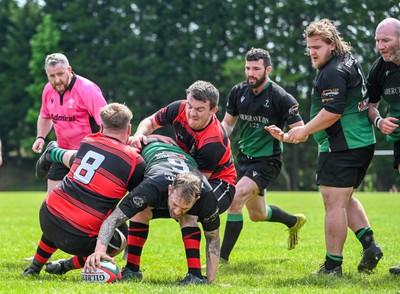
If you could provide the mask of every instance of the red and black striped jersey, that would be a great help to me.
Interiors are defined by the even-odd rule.
[[[105,136],[101,132],[86,136],[81,144],[69,173],[60,184],[46,197],[46,204],[53,217],[53,221],[66,230],[77,235],[86,236],[96,236],[104,219],[111,213],[122,198],[142,181],[144,175],[145,163],[142,157],[131,147],[113,138]]]
[[[155,115],[155,121],[159,126],[173,125],[174,128],[176,141],[180,148],[193,157],[198,165],[198,169],[203,173],[211,173],[210,180],[215,179],[221,179],[234,186],[236,185],[236,172],[229,139],[223,127],[215,115],[213,117],[207,127],[201,130],[193,130],[188,123],[186,113],[186,100],[180,100],[172,103],[158,111]]]

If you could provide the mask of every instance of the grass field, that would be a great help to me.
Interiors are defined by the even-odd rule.
[[[325,251],[323,228],[324,210],[321,198],[318,192],[269,192],[267,197],[268,203],[279,206],[292,213],[304,213],[308,220],[301,232],[301,243],[295,250],[289,251],[286,248],[287,233],[283,225],[274,223],[253,223],[246,217],[243,231],[231,256],[230,265],[220,266],[216,285],[178,287],[175,283],[186,275],[186,264],[180,232],[177,224],[171,220],[156,220],[151,223],[150,234],[142,255],[142,267],[144,278],[141,283],[87,284],[82,282],[79,269],[62,276],[52,276],[43,271],[38,277],[30,278],[21,277],[22,270],[30,264],[22,259],[33,255],[41,235],[38,219],[38,211],[45,192],[0,192],[0,230],[1,234],[0,267],[0,293],[400,293],[400,276],[391,276],[388,271],[389,266],[400,264],[400,236],[399,231],[400,213],[400,194],[378,193],[357,193],[356,197],[362,201],[367,212],[377,240],[384,252],[384,257],[373,274],[359,274],[356,269],[361,257],[361,245],[356,239],[353,233],[349,232],[344,252],[343,277],[328,277],[314,276],[309,273],[317,270],[324,259]],[[56,252],[54,259],[68,257],[63,252]],[[116,260],[120,268],[124,267],[124,262],[119,255]],[[225,224],[226,213],[222,217],[221,240]],[[202,259],[204,262],[204,244],[206,240],[202,237]]]

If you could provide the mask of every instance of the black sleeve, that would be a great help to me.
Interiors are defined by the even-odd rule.
[[[333,67],[328,67],[324,72],[323,78],[320,85],[321,89],[321,93],[322,105],[324,109],[332,113],[338,114],[342,114],[344,112],[346,101],[347,92],[346,77],[346,73],[337,69]]]
[[[367,89],[369,97],[369,101],[372,103],[375,103],[379,102],[383,91],[381,84],[379,80],[379,74],[382,70],[379,65],[379,59],[374,62],[374,63],[371,68],[367,79]]]
[[[124,214],[129,218],[131,218],[135,215],[141,211],[145,210],[147,207],[158,208],[165,206],[165,203],[163,203],[164,198],[164,194],[160,191],[158,183],[146,177],[140,184],[127,195],[123,199],[119,205],[119,207]]]
[[[155,113],[155,119],[157,124],[161,126],[163,126],[172,125],[176,117],[177,117],[181,110],[184,105],[183,100],[179,100],[171,103],[165,107],[164,107]]]

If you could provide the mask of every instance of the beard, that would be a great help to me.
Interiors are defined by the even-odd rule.
[[[261,85],[266,81],[266,76],[264,75],[263,74],[262,78],[258,79],[255,80],[257,81],[253,84],[251,84],[250,85],[249,80],[247,77],[247,82],[248,86],[252,89],[256,89],[257,88]]]
[[[398,50],[396,50],[390,51],[390,55],[391,53],[389,60],[384,59],[385,62],[391,62],[395,63],[400,60],[400,49]]]

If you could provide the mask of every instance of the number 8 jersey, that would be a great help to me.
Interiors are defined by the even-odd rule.
[[[143,178],[145,166],[143,158],[131,147],[113,138],[105,136],[101,133],[89,135],[82,141],[70,171],[60,184],[45,198],[50,217],[53,222],[73,234],[80,236],[97,236],[102,222],[113,210],[126,193],[138,185]]]

